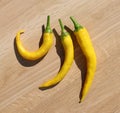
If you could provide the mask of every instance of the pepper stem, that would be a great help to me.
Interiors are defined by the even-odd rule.
[[[63,37],[69,34],[68,33],[67,31],[66,31],[62,22],[60,18],[59,21],[59,22],[61,29],[61,37]]]
[[[49,33],[52,32],[50,25],[50,16],[48,14],[47,19],[47,23],[46,27],[45,32]]]
[[[75,31],[77,31],[82,28],[84,27],[80,25],[74,18],[74,17],[71,16],[70,18],[72,21],[74,25],[75,29]]]

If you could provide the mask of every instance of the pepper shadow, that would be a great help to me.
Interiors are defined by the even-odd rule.
[[[56,38],[56,45],[55,43],[56,51],[57,53],[60,58],[60,63],[61,61],[60,68],[61,68],[64,62],[64,59],[65,55],[63,46],[61,42],[61,36],[57,33],[56,29],[53,29],[53,32]],[[59,69],[59,71],[60,71],[60,70]]]
[[[60,62],[61,62],[59,71],[57,72],[59,72],[64,62],[64,51],[61,41],[60,36],[57,32],[56,29],[53,29],[53,32],[56,39],[56,45],[55,43],[56,51],[57,53],[60,58]],[[47,87],[39,87],[39,89],[43,91],[49,89],[53,88],[54,87],[61,82],[58,82],[57,84]]]
[[[85,81],[87,68],[86,61],[86,59],[77,41],[73,31],[67,26],[65,26],[65,28],[70,34],[73,41],[74,49],[75,50],[74,55],[75,62],[78,67],[81,71],[81,76],[82,82],[81,86],[82,84],[81,89],[79,95],[80,100],[81,99],[83,87]]]
[[[35,65],[42,60],[45,56],[44,56],[41,58],[37,60],[35,60],[33,61],[24,59],[19,53],[17,48],[16,41],[16,36],[14,39],[14,50],[16,57],[18,61],[21,65],[26,67],[30,67]],[[40,37],[39,46],[40,47],[42,43],[43,39],[44,27],[44,25],[42,25],[42,36]]]
[[[42,25],[42,35],[41,35],[39,43],[39,47],[42,45],[44,32],[45,31],[45,27],[46,26]]]
[[[39,87],[40,90],[43,91],[50,89],[54,87],[58,84],[60,83],[58,83],[56,84],[51,86],[45,87]]]

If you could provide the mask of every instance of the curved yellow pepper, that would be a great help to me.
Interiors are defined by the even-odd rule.
[[[86,58],[87,62],[87,70],[85,82],[82,90],[82,95],[80,99],[80,101],[83,101],[88,92],[93,80],[95,71],[96,69],[96,56],[91,40],[89,34],[86,29],[87,28],[85,28],[76,22],[74,18],[72,17],[70,17],[70,18],[74,24],[75,28],[75,29],[74,33],[79,44]]]
[[[60,70],[56,76],[52,79],[42,84],[40,87],[41,88],[53,86],[60,82],[65,76],[70,68],[72,64],[74,57],[74,52],[73,43],[71,38],[67,31],[65,30],[63,25],[62,24],[61,20],[59,18],[59,22],[62,30],[61,31],[61,41],[64,48],[65,53],[65,57],[64,62]]]
[[[24,58],[28,60],[36,60],[44,56],[48,51],[52,45],[53,43],[53,35],[52,31],[50,27],[50,16],[48,16],[47,19],[47,25],[45,31],[43,35],[43,40],[42,44],[38,50],[31,52],[25,49],[22,44],[20,38],[20,34],[24,33],[24,30],[21,30],[17,33],[16,38],[16,43],[19,54]]]

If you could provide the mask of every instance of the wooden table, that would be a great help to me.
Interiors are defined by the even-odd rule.
[[[30,0],[24,0],[23,2],[20,0],[1,0],[0,3],[0,113],[120,113],[120,0],[105,0],[101,1],[93,0]],[[81,52],[80,48],[75,39],[74,41],[73,39],[75,51],[75,58],[72,66],[70,70],[65,77],[59,84],[52,88],[45,90],[39,90],[38,87],[40,84],[56,75],[59,70],[64,58],[64,53],[63,48],[60,42],[60,27],[58,21],[59,18],[61,18],[67,29],[70,33],[73,38],[74,38],[71,31],[74,29],[73,25],[69,18],[70,16],[74,16],[78,22],[85,26],[88,30],[91,36],[92,41],[97,55],[97,69],[93,83],[89,92],[85,100],[81,103],[79,103],[79,96],[82,82],[82,78],[85,72],[85,59]],[[31,51],[38,49],[40,40],[42,35],[43,25],[46,25],[46,21],[47,15],[51,15],[51,26],[54,30],[54,43],[52,47],[48,53],[44,58],[39,61],[35,62],[29,62],[21,58],[17,51],[14,41],[16,34],[20,29],[24,29],[25,33],[21,36],[21,40],[26,48]]]

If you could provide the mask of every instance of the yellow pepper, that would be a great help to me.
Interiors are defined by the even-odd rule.
[[[53,79],[49,80],[41,85],[40,88],[43,88],[53,86],[60,82],[65,76],[70,68],[72,64],[74,57],[74,52],[73,43],[71,38],[68,32],[65,30],[63,25],[60,19],[59,18],[59,22],[61,27],[61,41],[64,48],[65,53],[65,57],[64,62],[59,72],[58,73]]]
[[[43,40],[42,44],[38,50],[32,52],[25,49],[22,44],[20,38],[20,34],[24,33],[24,30],[21,30],[17,33],[16,38],[16,43],[19,54],[24,58],[28,60],[36,60],[44,56],[48,51],[51,47],[53,43],[53,35],[52,31],[50,27],[50,16],[48,16],[47,19],[47,23],[45,31],[43,35]]]
[[[75,29],[74,32],[74,33],[79,44],[86,58],[87,62],[87,71],[85,80],[81,95],[80,102],[82,102],[85,98],[85,97],[87,94],[92,83],[94,76],[94,75],[96,68],[96,56],[91,40],[89,34],[86,29],[86,28],[77,23],[75,19],[72,17],[70,17],[70,18],[74,24]]]

